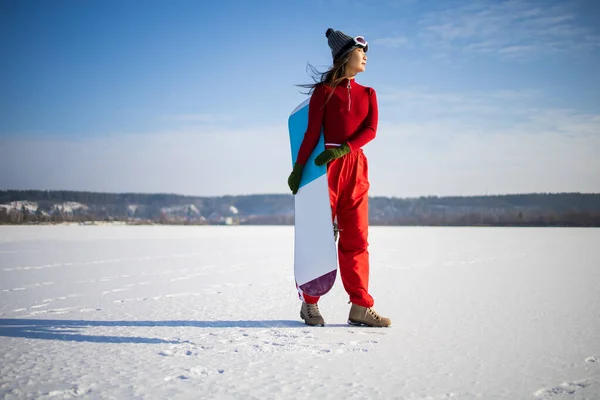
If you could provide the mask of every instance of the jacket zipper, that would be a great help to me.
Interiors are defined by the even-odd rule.
[[[352,110],[351,109],[351,84],[349,79],[348,81],[347,87],[348,91],[348,111]]]

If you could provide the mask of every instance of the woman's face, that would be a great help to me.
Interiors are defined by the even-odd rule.
[[[356,73],[364,72],[366,68],[367,57],[362,48],[355,48],[351,53],[350,57],[346,66],[346,70],[348,74],[352,76],[358,74]]]

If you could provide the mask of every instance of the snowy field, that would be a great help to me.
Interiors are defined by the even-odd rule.
[[[458,228],[371,228],[371,288],[377,311],[393,320],[392,328],[359,328],[346,325],[349,306],[340,279],[320,303],[326,327],[308,327],[301,322],[293,278],[293,227],[7,226],[0,228],[0,397],[6,399],[59,398],[164,399],[511,399],[600,399],[600,229]]]

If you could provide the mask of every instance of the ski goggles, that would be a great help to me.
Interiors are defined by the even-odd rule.
[[[368,43],[363,36],[357,36],[347,42],[338,52],[335,56],[336,59],[345,56],[351,49],[355,47],[359,47],[364,49],[364,53],[368,51]]]
[[[366,47],[368,46],[368,42],[362,36],[358,36],[354,38],[353,38],[355,45],[360,45],[358,46]]]

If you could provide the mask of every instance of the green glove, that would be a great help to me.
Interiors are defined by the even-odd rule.
[[[326,164],[349,153],[350,152],[350,148],[347,143],[343,143],[341,146],[334,148],[327,149],[319,154],[315,159],[315,163],[318,167]]]
[[[299,188],[301,180],[304,167],[305,166],[300,164],[296,163],[294,164],[293,170],[288,179],[288,185],[291,190],[294,196],[297,192]]]

